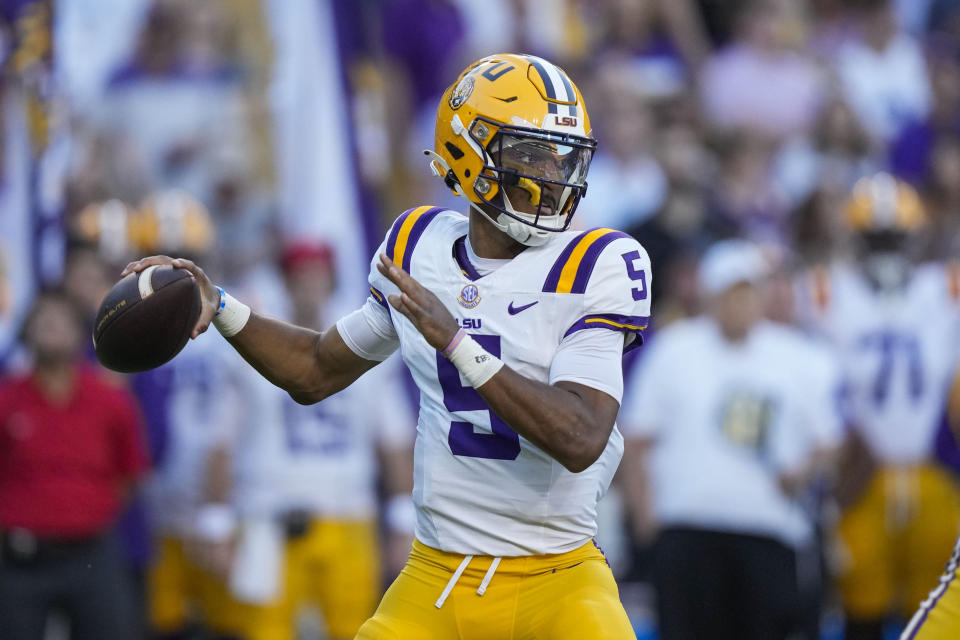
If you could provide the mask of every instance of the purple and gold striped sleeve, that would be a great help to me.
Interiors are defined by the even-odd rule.
[[[542,289],[544,293],[579,295],[583,297],[582,312],[565,331],[563,338],[585,329],[603,329],[621,332],[627,335],[626,350],[640,345],[649,322],[651,274],[649,257],[641,245],[629,235],[605,227],[584,231],[569,242],[550,269]]]
[[[436,216],[444,210],[440,207],[422,206],[407,210],[395,220],[378,250],[371,260],[368,284],[369,288],[369,299],[389,312],[390,308],[387,299],[387,294],[394,290],[393,285],[381,275],[377,269],[380,253],[385,253],[395,263],[409,273],[414,252],[427,227]]]

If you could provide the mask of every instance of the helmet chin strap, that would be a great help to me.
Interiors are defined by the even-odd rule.
[[[518,242],[526,246],[539,246],[547,242],[550,232],[537,229],[512,218],[502,212],[495,219],[469,198],[458,181],[453,181],[452,189],[456,194],[465,198],[469,206],[486,218],[496,228]],[[452,171],[443,157],[431,150],[423,150],[424,154],[431,158],[430,166],[434,175],[444,178]],[[502,193],[507,207],[517,215],[530,218],[532,223],[534,216],[516,212],[510,204],[506,194]]]

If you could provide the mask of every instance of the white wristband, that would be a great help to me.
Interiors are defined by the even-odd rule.
[[[463,375],[472,388],[479,388],[498,372],[504,364],[501,360],[488,352],[469,335],[464,334],[461,340],[449,354],[448,358]]]
[[[220,294],[219,307],[213,319],[212,323],[225,338],[233,337],[243,329],[250,317],[251,309],[225,292],[222,288],[217,287]]]
[[[209,503],[199,507],[195,521],[195,533],[205,541],[216,542],[224,542],[231,537],[237,526],[237,519],[233,509],[229,505],[218,503]]]
[[[409,494],[403,495],[398,494],[391,497],[387,502],[384,514],[384,518],[387,528],[391,531],[399,533],[414,534],[416,519],[416,512],[412,498]]]

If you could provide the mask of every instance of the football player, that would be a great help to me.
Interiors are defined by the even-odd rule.
[[[387,548],[395,577],[407,555],[413,534],[414,511],[410,495],[415,421],[397,372],[398,358],[391,361],[371,371],[347,389],[318,404],[303,407],[250,368],[253,418],[237,439],[235,452],[237,472],[233,498],[242,525],[230,584],[238,602],[236,617],[242,620],[245,640],[282,640],[294,637],[299,608],[311,605],[322,611],[328,638],[351,639],[377,606],[383,577],[376,517],[378,472],[388,498],[385,522]],[[345,302],[334,291],[333,250],[324,243],[300,241],[284,249],[282,264],[292,310],[289,317],[300,326],[318,328],[341,315]],[[248,293],[263,304],[267,288],[261,285]]]
[[[921,604],[901,635],[901,640],[949,640],[960,637],[960,581],[956,580],[960,564],[960,539],[958,539],[945,570],[936,586]],[[960,371],[954,378],[946,409],[945,418],[954,438],[960,442]]]
[[[231,452],[237,434],[248,424],[250,387],[239,356],[226,345],[206,341],[189,343],[177,359],[158,368],[134,376],[132,383],[146,414],[155,468],[144,489],[155,539],[147,580],[149,626],[157,638],[181,638],[196,626],[205,626],[217,638],[239,638],[242,630],[232,614],[232,601],[226,580],[238,517],[230,504]],[[209,255],[213,237],[209,211],[198,201],[182,191],[162,191],[146,198],[139,209],[123,224],[138,247],[171,248],[197,256]]]
[[[960,329],[960,275],[954,267],[941,264],[920,265],[916,259],[926,220],[918,194],[908,185],[885,173],[859,181],[844,211],[857,250],[852,265],[840,262],[812,274],[811,301],[801,306],[812,311],[814,325],[836,348],[845,371],[852,428],[848,442],[849,464],[841,464],[841,505],[844,511],[838,527],[838,581],[847,616],[847,638],[880,638],[885,617],[894,613],[908,617],[925,596],[957,534],[960,517],[960,492],[945,471],[933,465],[933,445],[952,372],[957,364]]]
[[[212,322],[251,365],[301,403],[315,403],[342,389],[399,348],[422,396],[414,463],[415,542],[406,566],[357,636],[362,639],[405,638],[634,638],[610,570],[595,543],[597,502],[607,488],[622,455],[623,439],[615,424],[622,391],[621,353],[639,344],[650,310],[651,271],[647,252],[632,237],[610,229],[566,231],[586,187],[586,174],[596,145],[581,94],[563,70],[535,56],[505,54],[483,58],[466,69],[440,100],[431,166],[448,187],[468,201],[469,215],[427,206],[410,209],[396,220],[372,261],[368,302],[322,334],[258,315],[220,289],[194,263],[158,255],[129,264],[125,273],[169,262],[192,270],[202,289],[204,307],[194,337]]]

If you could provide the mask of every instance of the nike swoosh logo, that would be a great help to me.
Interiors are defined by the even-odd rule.
[[[535,301],[525,305],[517,307],[514,307],[512,300],[508,306],[508,313],[511,315],[515,315],[539,303],[539,301]]]

